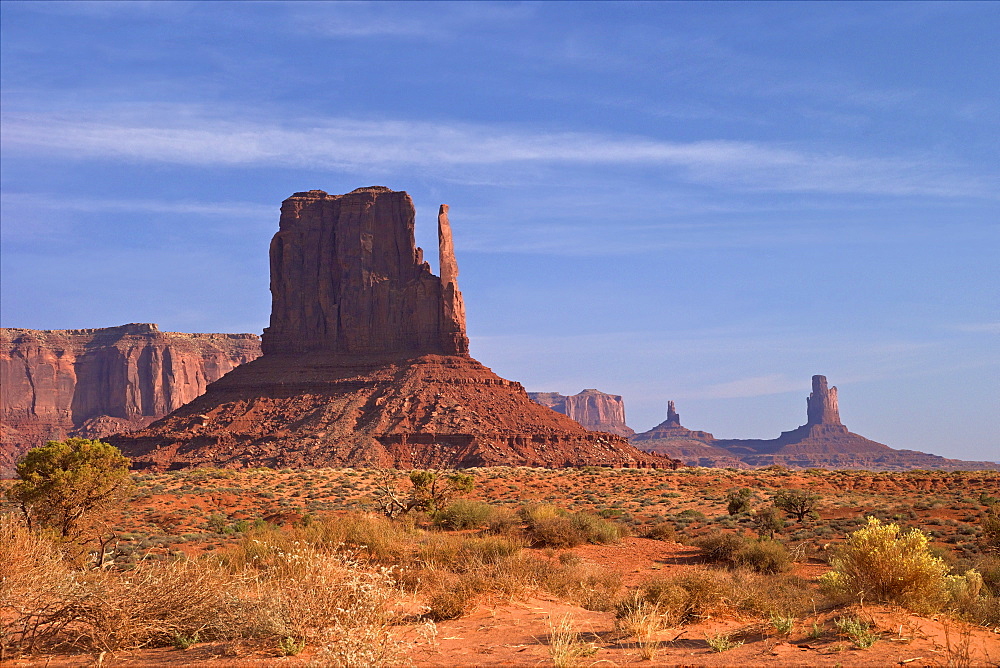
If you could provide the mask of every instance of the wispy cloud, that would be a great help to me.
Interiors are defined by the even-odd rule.
[[[805,383],[802,378],[796,379],[788,378],[781,374],[768,374],[765,375],[743,378],[727,382],[710,385],[700,390],[689,392],[685,398],[698,399],[711,399],[753,397],[784,393],[801,389]]]
[[[306,119],[290,122],[228,118],[191,108],[152,107],[111,110],[90,114],[6,113],[3,122],[5,152],[45,154],[77,158],[148,161],[190,165],[302,167],[336,170],[393,170],[412,166],[451,173],[472,168],[508,171],[523,164],[556,168],[616,166],[665,170],[664,179],[679,179],[724,188],[754,191],[996,197],[989,174],[980,178],[934,160],[843,155],[757,142],[713,141],[676,142],[644,137],[485,125],[384,120],[371,121],[342,118]]]
[[[949,329],[962,332],[971,333],[1000,334],[1000,322],[985,322],[981,323],[960,323],[951,325]]]
[[[289,25],[296,30],[333,37],[364,38],[381,36],[438,39],[455,35],[459,32],[510,21],[523,21],[535,13],[535,9],[528,3],[468,2],[397,3],[391,2],[340,2],[332,3],[297,2],[283,3],[290,16]]]
[[[29,193],[2,193],[0,200],[4,206],[26,206],[36,209],[41,209],[87,212],[122,212],[186,214],[213,216],[251,216],[274,215],[277,210],[276,206],[244,202],[207,202],[131,199],[121,199],[55,198]]]

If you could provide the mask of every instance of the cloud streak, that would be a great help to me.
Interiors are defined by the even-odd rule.
[[[413,166],[447,174],[471,169],[511,170],[520,166],[593,168],[614,166],[664,170],[663,179],[682,180],[723,188],[752,191],[874,194],[899,196],[996,197],[989,178],[973,176],[932,160],[849,156],[756,142],[715,140],[678,142],[645,137],[514,128],[462,123],[438,123],[388,120],[370,121],[342,118],[304,119],[293,123],[220,117],[190,108],[159,107],[94,113],[6,113],[3,122],[5,151],[9,154],[48,155],[70,158],[128,160],[217,167],[245,167],[260,166],[386,172]]]
[[[49,210],[74,211],[90,213],[99,212],[152,213],[185,214],[213,216],[256,217],[274,215],[277,210],[277,206],[243,202],[209,202],[127,199],[52,198],[28,193],[2,193],[0,200],[6,206],[23,206],[35,209],[43,208]]]

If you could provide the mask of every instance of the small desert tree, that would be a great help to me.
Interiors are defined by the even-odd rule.
[[[406,496],[400,494],[396,486],[396,476],[393,472],[381,471],[374,495],[377,504],[382,512],[390,518],[405,514],[413,510],[419,510],[435,514],[446,507],[452,500],[461,494],[470,492],[474,486],[474,476],[454,471],[432,470],[415,470],[408,475],[412,487]]]
[[[807,516],[814,520],[819,517],[816,510],[822,497],[818,494],[808,492],[804,490],[794,489],[782,489],[775,494],[773,501],[775,507],[793,516],[801,523]]]
[[[130,495],[132,488],[128,459],[116,448],[98,440],[71,438],[64,441],[49,441],[46,445],[30,450],[16,466],[16,472],[19,479],[8,491],[9,499],[21,509],[29,529],[48,531],[65,542],[80,542],[96,536],[98,526],[109,510],[122,504]]]
[[[785,522],[777,508],[776,509],[773,505],[758,509],[753,515],[752,524],[759,537],[773,539],[775,533],[781,531],[785,526]]]

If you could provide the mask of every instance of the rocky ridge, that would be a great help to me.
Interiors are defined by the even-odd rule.
[[[631,440],[638,448],[678,459],[688,465],[697,466],[744,468],[780,465],[796,468],[891,470],[939,469],[944,470],[1000,470],[1000,464],[992,462],[956,460],[910,450],[897,450],[849,431],[840,419],[837,387],[829,387],[825,376],[817,375],[812,377],[812,391],[807,399],[807,420],[805,424],[774,439],[717,439],[710,433],[682,428],[672,401],[668,406],[668,420],[650,430],[633,436]]]
[[[157,325],[136,323],[107,328],[59,330],[0,329],[0,476],[11,476],[14,462],[24,452],[49,440],[77,436],[95,439],[119,432],[140,429],[202,394],[210,383],[261,354],[259,338],[252,334],[190,334],[159,331]]]
[[[336,196],[317,190],[297,193],[283,203],[279,228],[270,246],[272,307],[270,326],[263,332],[263,355],[209,386],[205,394],[141,431],[110,439],[141,468],[165,469],[193,466],[343,466],[432,467],[509,465],[557,467],[579,465],[676,468],[676,461],[637,450],[619,435],[588,431],[571,419],[533,403],[519,383],[502,379],[468,355],[464,310],[446,205],[439,210],[438,225],[440,276],[434,276],[414,242],[414,206],[406,193],[375,186]]]

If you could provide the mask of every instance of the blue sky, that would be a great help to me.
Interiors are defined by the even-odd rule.
[[[629,423],[640,432],[663,420],[667,399],[675,399],[685,425],[724,437],[770,438],[803,422],[811,374],[824,374],[840,388],[842,419],[852,430],[887,444],[960,458],[1000,460],[1000,40],[1000,3],[514,3],[4,2],[2,11],[2,326],[53,329],[153,322],[170,331],[261,332],[269,315],[267,248],[284,197],[316,187],[337,194],[374,183],[410,192],[417,205],[418,244],[434,249],[436,205],[450,205],[474,357],[531,390],[570,392],[593,388],[625,396]]]

